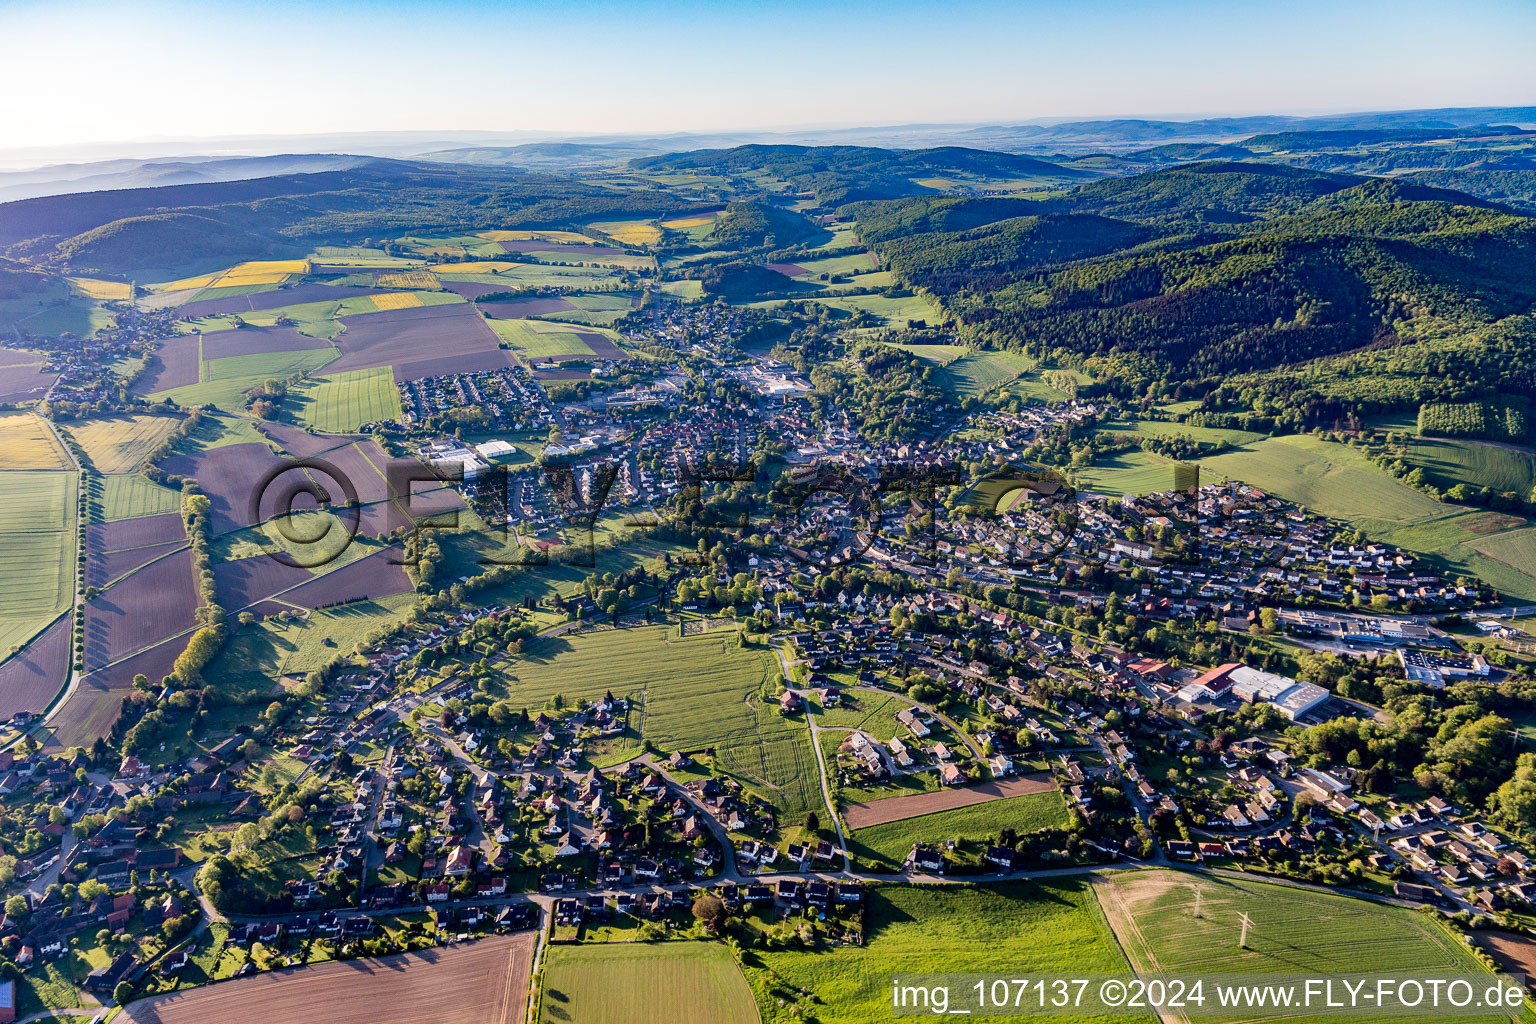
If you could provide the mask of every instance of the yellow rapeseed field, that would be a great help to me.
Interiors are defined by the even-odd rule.
[[[717,217],[713,214],[704,214],[661,221],[661,227],[674,230],[683,230],[704,225],[713,222]]]
[[[376,295],[372,297],[374,304],[380,311],[404,309],[422,306],[423,302],[418,296],[411,292],[400,292]]]
[[[275,274],[283,275],[306,274],[310,272],[310,263],[306,260],[277,260],[273,261],[249,261],[232,267],[223,275],[225,279],[243,279],[254,277],[265,277]],[[228,280],[224,283],[235,283]]]
[[[660,229],[654,224],[646,221],[617,221],[613,222],[595,222],[590,226],[626,245],[649,245],[659,243],[662,237]]]
[[[0,470],[58,470],[72,467],[65,453],[48,425],[38,416],[29,411],[17,411],[0,414]]]

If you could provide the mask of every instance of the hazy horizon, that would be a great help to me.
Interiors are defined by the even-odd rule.
[[[592,135],[804,130],[813,126],[1002,124],[1144,116],[1165,119],[1511,105],[1536,99],[1536,75],[1527,45],[1536,35],[1536,7],[1507,0],[1476,0],[1453,11],[1426,3],[1335,5],[1315,0],[1237,9],[1201,0],[1134,6],[1108,0],[1006,4],[969,0],[944,6],[859,1],[828,10],[797,1],[768,8],[706,2],[615,4],[598,0],[514,6],[455,0],[429,4],[343,2],[319,11],[287,1],[257,9],[195,7],[181,0],[156,0],[132,10],[91,1],[50,5],[20,0],[0,5],[13,79],[48,86],[0,114],[0,135],[6,153],[208,140],[388,132]]]

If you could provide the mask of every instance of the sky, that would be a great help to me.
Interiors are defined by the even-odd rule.
[[[654,132],[937,122],[1015,123],[1039,118],[1325,112],[1536,103],[1536,4],[1528,0],[1392,0],[1225,0],[1219,3],[1104,0],[916,3],[909,0],[721,3],[703,0],[355,2],[96,2],[0,0],[0,52],[12,98],[0,107],[0,146],[7,149],[146,139],[397,130],[531,130],[565,133]]]

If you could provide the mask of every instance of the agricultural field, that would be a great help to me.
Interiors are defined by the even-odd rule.
[[[1004,385],[1036,367],[1035,359],[1015,353],[983,350],[946,364],[938,375],[941,386],[955,398],[979,397]]]
[[[488,321],[492,329],[519,354],[532,361],[543,361],[560,357],[593,356],[593,351],[578,333],[569,328],[541,321],[527,320],[493,320]]]
[[[957,345],[929,344],[902,344],[887,342],[890,346],[919,357],[937,366],[942,367],[965,357],[970,353],[970,349]]]
[[[458,263],[438,266],[434,269],[450,292],[459,284],[489,285],[488,291],[512,291],[545,287],[577,288],[588,287],[612,279],[611,272],[603,268],[582,266],[552,266],[534,263],[495,260],[481,263]],[[465,270],[474,267],[486,268],[477,270]]]
[[[1002,798],[964,807],[906,818],[860,829],[849,836],[849,850],[861,863],[892,869],[899,866],[916,842],[936,843],[957,839],[985,842],[994,839],[1001,829],[1010,827],[1020,834],[1047,828],[1063,828],[1067,823],[1066,803],[1058,790]]]
[[[424,303],[416,294],[408,292],[397,292],[372,296],[371,300],[378,311],[386,311],[421,307]]]
[[[1333,517],[1355,521],[1411,523],[1444,516],[1450,510],[1435,500],[1391,478],[1349,447],[1307,435],[1266,438],[1233,452],[1220,454],[1202,462],[1202,480],[1238,479]]]
[[[662,232],[654,222],[646,220],[592,222],[589,227],[627,246],[646,246],[658,244],[662,239]]]
[[[91,299],[106,301],[130,301],[133,296],[133,289],[130,283],[82,277],[70,277],[66,278],[79,294]]]
[[[879,294],[835,295],[808,294],[803,298],[854,315],[865,313],[882,321],[881,326],[903,328],[913,323],[933,324],[943,320],[937,309],[918,295],[891,297]],[[752,308],[775,308],[786,301],[781,299],[749,303]]]
[[[1073,472],[1072,478],[1079,491],[1115,497],[1126,494],[1145,494],[1168,490],[1174,486],[1174,463],[1138,449],[1103,457],[1088,467]]]
[[[23,349],[0,349],[0,402],[11,404],[41,397],[59,376],[57,372],[42,369],[47,360],[45,353]]]
[[[440,282],[432,272],[424,270],[397,271],[375,275],[374,282],[381,287],[410,289],[433,290],[440,288]]]
[[[84,451],[90,465],[96,472],[109,475],[135,472],[146,458],[174,431],[180,419],[174,416],[142,415],[113,415],[65,424],[64,429]]]
[[[618,358],[623,354],[616,344],[617,335],[601,327],[585,326],[573,327],[565,324],[541,320],[502,320],[492,319],[487,321],[493,331],[526,361],[535,362],[577,358]]]
[[[542,978],[540,1024],[756,1024],[759,1016],[752,992],[730,952],[721,943],[676,941],[651,944],[621,943],[550,946]]]
[[[666,219],[659,222],[659,226],[666,231],[681,233],[693,242],[701,241],[713,230],[718,218],[718,213],[707,213]]]
[[[265,973],[134,1002],[115,1018],[122,1024],[204,1024],[211,1021],[229,1022],[258,1021],[262,1024],[309,1024],[316,1019],[316,1006],[325,1006],[324,1019],[331,1024],[522,1024],[536,935],[524,933],[373,959],[328,962],[314,966]]]
[[[246,393],[272,378],[282,379],[296,374],[307,374],[320,369],[337,359],[337,349],[327,348],[233,356],[203,362],[200,382],[155,394],[155,398],[169,398],[182,406],[213,405],[225,410],[235,410],[242,407]]]
[[[1341,970],[1430,976],[1437,971],[1447,974],[1481,974],[1485,970],[1467,951],[1462,941],[1434,916],[1403,908],[1270,882],[1165,870],[1110,873],[1096,878],[1093,885],[1109,921],[1135,969],[1143,972],[1335,973]],[[1246,949],[1240,947],[1241,916],[1246,913],[1251,921]],[[1199,892],[1200,914],[1195,916],[1195,891]]]
[[[289,391],[289,400],[299,421],[327,433],[352,432],[371,422],[400,419],[402,410],[392,371],[385,367],[336,372],[309,380]]]
[[[662,282],[659,286],[659,290],[664,293],[683,300],[694,300],[702,297],[703,291],[702,281],[695,279],[685,279]]]
[[[1263,440],[1266,435],[1237,429],[1208,427],[1156,420],[1140,420],[1132,422],[1112,421],[1101,424],[1099,428],[1100,432],[1116,435],[1125,434],[1141,437],[1187,437],[1198,442],[1239,446]]]
[[[112,323],[112,314],[100,306],[97,300],[79,294],[74,287],[62,279],[49,279],[43,289],[0,300],[0,327],[8,331],[18,330],[40,336],[68,333],[87,338]]]
[[[1408,442],[1408,462],[1424,469],[1430,483],[1444,491],[1463,482],[1474,488],[1488,487],[1496,492],[1513,492],[1520,497],[1528,497],[1536,486],[1536,453],[1512,446],[1462,439],[1420,437]]]
[[[567,305],[574,308],[552,311],[543,315],[545,319],[606,327],[632,312],[634,308],[634,298],[628,293],[595,293],[586,295],[569,295],[564,297]]]
[[[497,242],[544,241],[560,244],[590,244],[592,240],[589,236],[575,232],[559,230],[531,229],[513,229],[511,230],[490,230],[477,232],[479,238]]]
[[[179,492],[155,483],[138,474],[122,474],[103,477],[92,474],[86,485],[87,513],[92,522],[110,521],[128,519],[176,511],[180,503]]]
[[[847,804],[843,809],[844,818],[849,828],[855,830],[1019,796],[1050,792],[1057,788],[1048,775],[1021,776],[960,787],[944,787],[926,793],[888,797],[867,802]]]
[[[0,652],[28,639],[71,604],[76,545],[75,510],[79,477],[67,472],[0,471],[0,490],[8,497],[0,514],[0,533],[8,540],[0,549]]]
[[[72,470],[73,466],[67,453],[59,443],[48,423],[31,411],[18,410],[0,413],[0,471],[37,470]]]
[[[859,275],[870,273],[879,270],[878,260],[870,253],[859,253],[851,255],[829,257],[813,260],[798,261],[794,264],[805,275],[812,278]]]
[[[747,972],[765,1016],[779,1017],[780,1000],[800,1002],[796,989],[810,992],[817,1019],[825,1024],[883,1024],[891,1020],[891,978],[893,973],[979,973],[1060,974],[1124,972],[1129,968],[1087,882],[1077,878],[1037,883],[1022,882],[972,886],[878,886],[867,891],[864,946],[841,946],[815,951],[772,949],[754,951],[760,965]],[[1103,1020],[1151,1022],[1151,1017],[1120,1016]],[[1053,1020],[1093,1020],[1083,1016]]]

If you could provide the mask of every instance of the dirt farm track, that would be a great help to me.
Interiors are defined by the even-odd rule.
[[[907,796],[889,797],[866,803],[850,803],[844,807],[844,817],[849,829],[853,830],[941,811],[951,810],[1003,798],[1050,791],[1058,787],[1048,775],[1031,775]]]
[[[528,932],[458,945],[364,960],[342,961],[251,976],[132,1003],[116,1020],[122,1024],[329,1024],[523,1024],[536,933]]]

